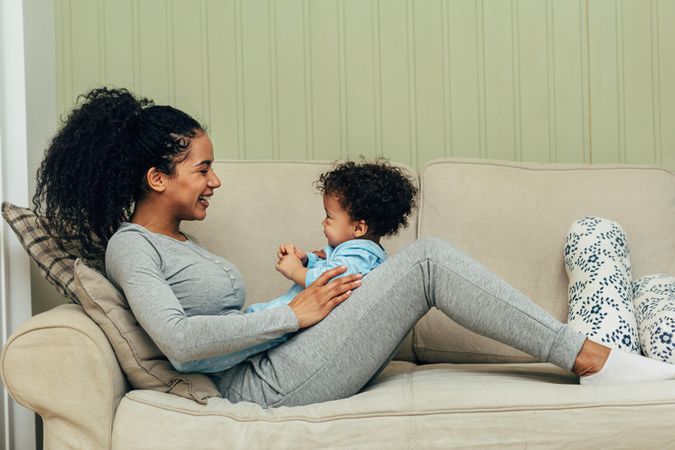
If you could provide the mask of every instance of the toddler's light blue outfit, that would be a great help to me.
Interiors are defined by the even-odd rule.
[[[341,266],[347,266],[347,271],[335,278],[357,273],[367,274],[380,264],[387,258],[387,254],[381,246],[369,240],[355,239],[344,242],[336,247],[327,246],[323,249],[326,255],[325,260],[312,253],[307,253],[308,262],[305,283],[307,287],[314,283],[318,277],[328,270]],[[287,333],[279,337],[268,341],[230,354],[182,363],[171,362],[179,372],[190,372],[213,373],[224,371],[238,364],[253,355],[274,347],[288,340],[295,333]],[[287,305],[305,288],[295,283],[285,294],[268,302],[258,303],[249,306],[245,312],[247,314]]]

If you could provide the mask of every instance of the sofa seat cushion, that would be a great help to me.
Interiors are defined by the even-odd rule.
[[[263,409],[252,403],[233,404],[224,399],[212,398],[205,407],[179,397],[152,391],[130,391],[118,407],[113,433],[113,449],[132,448],[140,443],[147,449],[218,448],[246,449],[255,448],[382,448],[383,442],[387,442],[386,448],[456,448],[477,447],[522,448],[525,442],[535,448],[592,446],[596,448],[624,447],[655,448],[670,445],[673,437],[670,418],[675,417],[675,381],[604,387],[578,386],[576,377],[549,364],[437,364],[420,366],[402,361],[393,361],[371,386],[352,398],[297,408]]]

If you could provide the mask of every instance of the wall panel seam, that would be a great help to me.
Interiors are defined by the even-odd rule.
[[[513,156],[514,160],[523,161],[522,134],[522,101],[520,63],[520,51],[519,14],[519,0],[510,0],[510,10],[511,46],[512,50],[511,54],[512,58],[511,63],[513,97],[512,114],[513,144]]]
[[[208,0],[202,0],[202,14],[201,18],[202,26],[202,53],[203,63],[202,67],[203,83],[203,92],[205,92],[205,110],[206,120],[209,126],[211,125],[212,117],[211,86],[211,65],[209,56],[211,47],[210,38],[209,25],[208,21],[209,13]]]
[[[480,147],[480,158],[486,158],[488,153],[487,142],[487,112],[486,77],[485,68],[486,64],[485,55],[485,20],[484,1],[480,0],[478,4],[480,8],[480,13],[476,12],[477,26],[477,50],[478,56],[477,60],[478,64],[479,84],[479,110],[480,114],[479,119]]]
[[[279,140],[280,136],[279,127],[279,107],[278,84],[278,70],[277,66],[278,62],[277,45],[276,9],[274,0],[268,0],[267,4],[268,16],[268,41],[270,64],[270,73],[271,111],[270,111],[272,130],[272,151],[273,159],[280,159],[280,144]]]
[[[346,76],[347,78],[346,33],[345,0],[336,0],[337,14],[338,53],[338,79],[339,101],[339,123],[340,127],[339,140],[339,144],[341,158],[349,157],[348,135],[349,137],[348,117],[348,104],[347,85]]]
[[[380,0],[375,0],[371,2],[372,10],[371,34],[373,43],[373,55],[372,55],[374,71],[373,82],[373,90],[374,94],[373,99],[374,123],[375,152],[377,156],[383,156],[382,109],[382,92],[381,59],[380,13]]]
[[[311,37],[312,33],[311,22],[310,0],[303,0],[303,61],[304,69],[305,121],[305,151],[307,159],[313,159],[313,91],[312,58]]]
[[[408,81],[408,118],[410,130],[409,145],[409,151],[410,165],[418,166],[417,135],[417,107],[416,84],[416,71],[415,24],[414,4],[413,0],[408,0],[406,11],[407,15],[406,19],[407,25],[407,59]]]
[[[444,152],[443,154],[445,157],[453,155],[452,140],[452,126],[451,107],[452,101],[451,97],[452,93],[451,86],[450,55],[449,20],[449,9],[448,0],[441,0],[441,23],[442,35],[443,75],[442,79],[443,85],[443,146]]]
[[[663,163],[661,132],[661,92],[660,53],[659,26],[659,0],[650,0],[650,9],[651,7],[650,21],[651,31],[650,36],[650,40],[652,67],[652,112],[654,120],[653,122],[654,148],[654,160],[656,164],[662,165]]]
[[[588,112],[587,110],[588,118],[588,134],[589,156],[588,164],[593,164],[593,144],[592,121],[592,94],[591,83],[592,81],[590,55],[591,41],[590,18],[590,9],[589,0],[584,0],[585,2],[584,12],[586,29],[586,71],[587,83],[586,87],[588,98]]]

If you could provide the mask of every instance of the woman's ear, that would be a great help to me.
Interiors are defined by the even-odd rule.
[[[353,228],[354,232],[353,233],[355,238],[359,238],[367,234],[368,228],[368,226],[365,220],[359,220],[354,222],[353,223]]]
[[[148,187],[152,191],[158,192],[162,192],[166,189],[167,179],[167,175],[153,167],[151,167],[146,174],[146,183]]]

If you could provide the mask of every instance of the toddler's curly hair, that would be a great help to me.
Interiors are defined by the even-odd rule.
[[[407,227],[408,223],[407,219],[416,205],[416,198],[418,190],[411,176],[403,168],[392,166],[386,158],[379,158],[373,161],[348,161],[337,164],[333,169],[322,174],[315,183],[316,188],[325,196],[336,196],[341,206],[349,215],[352,220],[363,220],[367,223],[369,232],[377,236],[391,236],[397,234],[399,229]]]

